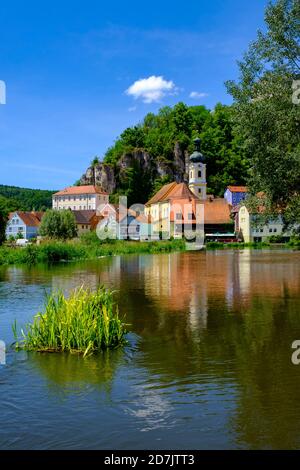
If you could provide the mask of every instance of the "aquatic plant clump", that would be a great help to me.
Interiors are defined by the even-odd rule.
[[[126,331],[125,324],[119,319],[118,308],[113,299],[113,292],[102,287],[94,292],[81,287],[71,292],[67,299],[61,291],[46,296],[45,312],[36,314],[32,323],[28,324],[22,332],[22,340],[17,344],[17,348],[28,350],[56,352],[62,351],[79,352],[85,355],[105,349],[114,348],[126,343],[125,337]],[[17,336],[16,323],[13,328],[15,336]]]

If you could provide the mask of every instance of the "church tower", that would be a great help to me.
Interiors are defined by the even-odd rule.
[[[189,161],[189,188],[199,199],[204,200],[206,199],[206,189],[207,185],[206,180],[206,169],[205,158],[200,151],[200,146],[201,140],[198,138],[194,140],[195,145],[195,149],[194,153],[190,156]]]

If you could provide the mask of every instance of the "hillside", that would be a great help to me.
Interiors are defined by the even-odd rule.
[[[5,212],[9,212],[15,210],[24,210],[28,211],[33,210],[44,210],[51,207],[52,203],[52,195],[55,191],[44,190],[23,188],[12,186],[0,185],[0,210]]]
[[[129,204],[136,202],[144,203],[156,191],[164,184],[170,181],[183,182],[186,178],[186,165],[189,155],[193,149],[192,141],[196,137],[200,137],[202,142],[202,152],[207,158],[208,191],[216,195],[222,195],[227,185],[232,184],[245,184],[248,174],[248,160],[244,152],[241,140],[234,132],[232,121],[232,111],[231,107],[218,104],[212,112],[203,106],[188,106],[183,103],[179,103],[173,107],[162,107],[157,114],[150,113],[146,115],[143,121],[137,125],[126,129],[116,140],[113,146],[107,150],[101,163],[96,157],[81,179],[79,184],[99,184],[107,191],[113,194],[112,200],[116,199],[119,194],[127,194]]]

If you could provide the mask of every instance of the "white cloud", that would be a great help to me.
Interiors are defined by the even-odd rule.
[[[154,76],[154,75],[147,78],[140,79],[136,81],[126,90],[126,94],[135,98],[133,99],[142,99],[144,103],[159,102],[165,95],[175,94],[177,89],[173,81],[168,81],[163,78],[163,76]]]
[[[133,112],[137,110],[137,107],[135,106],[131,106],[133,107],[129,107],[128,110],[129,112]]]
[[[209,96],[209,94],[207,93],[202,92],[192,91],[189,96],[191,97],[189,98],[195,99],[199,99]]]

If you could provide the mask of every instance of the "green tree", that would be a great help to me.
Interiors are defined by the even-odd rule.
[[[227,87],[234,99],[235,120],[237,131],[244,141],[246,152],[250,159],[251,169],[249,182],[255,205],[255,194],[260,191],[264,191],[265,203],[269,209],[269,213],[280,211],[288,223],[300,222],[300,105],[292,101],[292,89],[293,81],[299,78],[300,68],[300,0],[278,0],[274,3],[270,3],[265,11],[266,32],[259,31],[257,39],[251,44],[243,59],[239,64],[240,78],[237,83],[231,81],[227,82]]]
[[[7,220],[6,214],[1,210],[0,211],[0,246],[5,240],[5,231]]]
[[[155,179],[153,185],[152,191],[150,195],[150,197],[154,196],[163,186],[167,184],[172,182],[172,178],[168,175],[165,175],[165,176]]]
[[[91,166],[93,167],[98,165],[100,161],[98,156],[95,156],[91,162]]]
[[[202,142],[202,150],[207,159],[207,171],[208,193],[212,193],[219,196],[222,196],[226,187],[231,184],[245,184],[247,178],[249,163],[244,151],[241,140],[234,130],[232,112],[232,108],[221,104],[217,104],[213,112],[207,118],[204,124],[200,135]]]
[[[40,234],[47,237],[52,238],[65,240],[73,238],[77,235],[77,230],[75,218],[74,214],[69,210],[48,210],[43,217],[41,222],[40,229]]]

